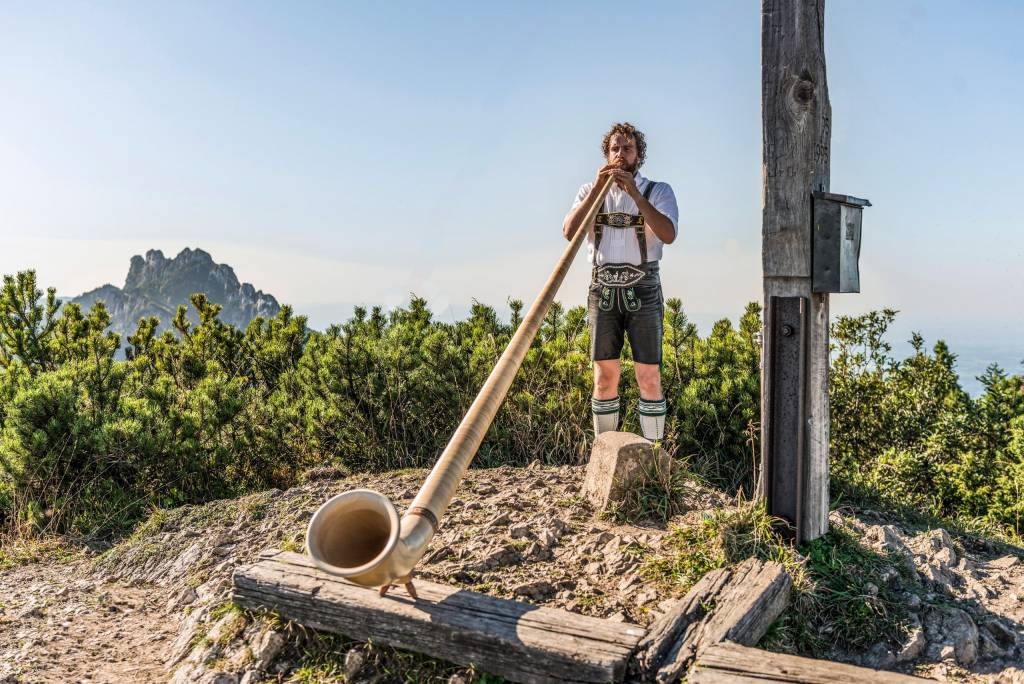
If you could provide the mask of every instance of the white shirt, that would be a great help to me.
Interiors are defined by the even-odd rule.
[[[587,234],[587,249],[588,261],[592,264],[601,265],[607,263],[628,263],[638,265],[643,263],[634,229],[604,228],[600,247],[596,256],[594,246],[594,230],[592,225]],[[649,201],[655,208],[670,219],[678,236],[678,205],[670,184],[659,181],[651,194]],[[606,197],[603,208],[598,211],[619,212],[633,214],[640,214],[638,206],[628,194],[614,184]],[[648,261],[659,261],[662,257],[663,243],[649,226],[645,226]],[[586,199],[594,183],[588,182],[579,189],[569,214]],[[651,181],[635,172],[634,177],[638,190],[643,194]]]

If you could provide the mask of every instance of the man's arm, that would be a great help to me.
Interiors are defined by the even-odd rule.
[[[581,229],[581,225],[599,189],[603,184],[614,167],[607,165],[599,170],[597,177],[587,194],[570,212],[565,218],[563,225],[563,235],[565,239],[571,241],[577,230]],[[583,226],[583,230],[589,230],[592,226]]]
[[[676,238],[676,228],[671,218],[657,210],[639,191],[632,175],[627,172],[615,171],[617,184],[625,190],[635,202],[643,217],[646,224],[664,244],[671,244]]]

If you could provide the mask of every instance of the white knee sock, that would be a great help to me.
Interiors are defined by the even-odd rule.
[[[595,436],[607,431],[612,431],[617,430],[619,422],[620,401],[618,396],[611,399],[603,400],[592,397],[592,411]]]
[[[665,399],[657,400],[647,400],[640,398],[638,410],[643,436],[650,441],[658,441],[663,438],[665,418],[667,411],[667,403]]]

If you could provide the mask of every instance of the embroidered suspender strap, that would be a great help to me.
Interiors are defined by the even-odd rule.
[[[625,225],[634,225],[635,230],[640,247],[641,261],[646,264],[647,260],[646,238],[643,217],[641,215],[636,217],[635,222],[631,221]],[[594,247],[595,251],[599,248],[602,239],[605,226],[603,222],[612,212],[604,211],[598,214],[595,226]],[[654,187],[657,183],[649,180],[643,195],[649,202]],[[602,209],[607,209],[609,199],[606,196]],[[617,214],[617,218],[628,217],[628,215]]]
[[[635,226],[635,231],[641,257],[641,263],[645,265],[648,261],[645,227],[643,224]],[[655,182],[649,180],[643,195],[646,200],[650,201],[650,197],[656,184]]]
[[[599,220],[595,224],[595,231],[594,250],[596,254],[601,242],[603,236],[604,226]],[[602,209],[606,209],[608,201],[607,195],[602,204]],[[604,213],[609,213],[605,211]]]

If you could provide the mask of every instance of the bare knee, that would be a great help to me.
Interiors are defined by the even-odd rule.
[[[642,364],[638,363],[634,365],[638,387],[642,398],[652,400],[657,400],[662,398],[662,394],[660,372],[660,367],[656,364]]]
[[[620,371],[618,361],[600,361],[594,363],[594,396],[600,399],[609,399],[617,396],[619,383]]]

